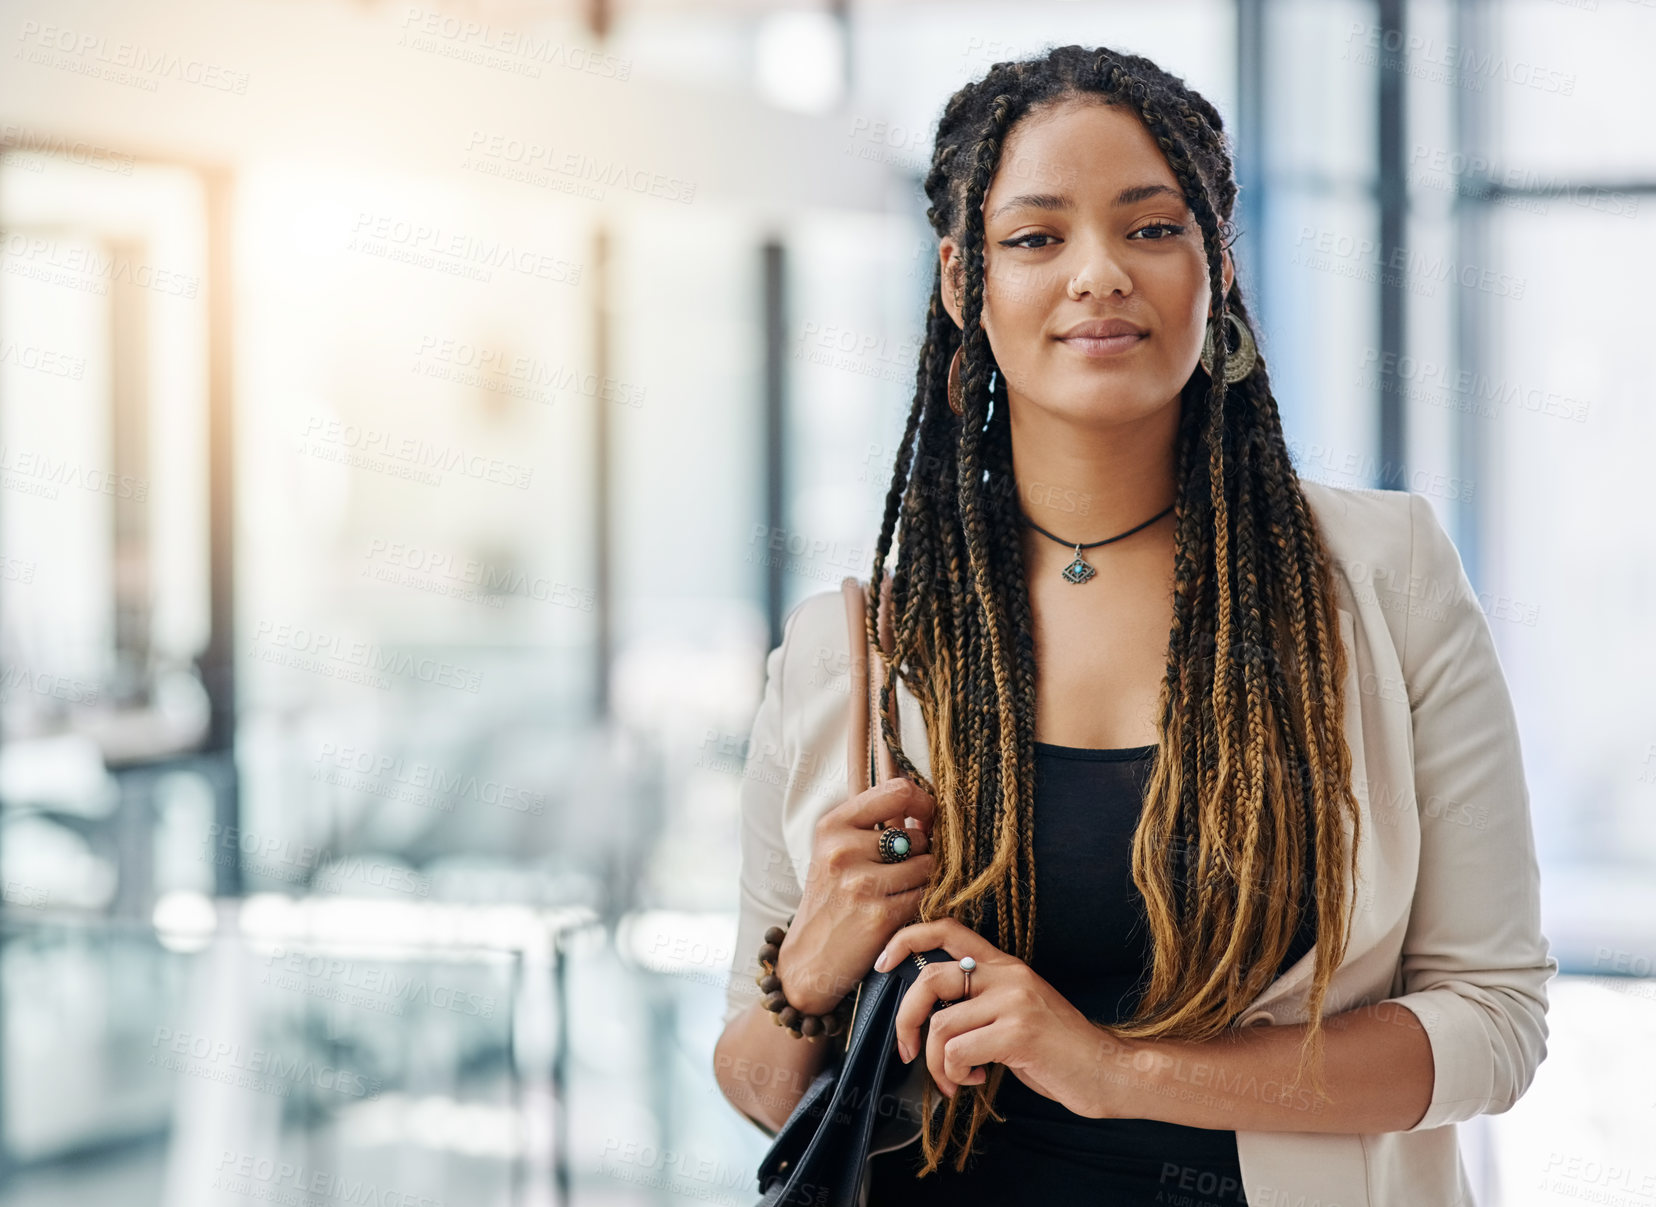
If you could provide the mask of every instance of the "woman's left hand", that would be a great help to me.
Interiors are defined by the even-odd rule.
[[[1112,1040],[1022,960],[1000,950],[955,918],[943,918],[902,927],[888,942],[875,966],[887,971],[911,953],[942,947],[957,962],[927,964],[905,995],[897,1013],[896,1034],[900,1057],[907,1063],[917,1052],[921,1026],[930,1018],[926,1047],[926,1063],[940,1090],[951,1099],[959,1085],[984,1083],[989,1062],[1004,1064],[1027,1086],[1081,1116],[1098,1117],[1106,1052]],[[975,959],[970,998],[959,1002],[964,976],[957,961],[968,955]],[[940,1000],[955,1003],[933,1012]]]

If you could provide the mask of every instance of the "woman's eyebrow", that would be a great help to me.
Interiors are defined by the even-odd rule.
[[[1068,195],[1044,193],[1015,195],[998,207],[990,216],[992,220],[1009,210],[1022,207],[1051,211],[1061,211],[1071,208],[1073,204]],[[1181,192],[1163,183],[1147,183],[1124,188],[1112,201],[1112,207],[1118,207],[1134,204],[1157,196],[1166,195],[1183,203],[1184,198]]]

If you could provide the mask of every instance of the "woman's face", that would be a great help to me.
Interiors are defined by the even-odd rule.
[[[1127,110],[1103,103],[1067,101],[1028,116],[1014,126],[984,202],[985,329],[1015,410],[1029,405],[1078,422],[1121,422],[1155,412],[1175,399],[1197,365],[1211,300],[1202,236],[1171,168],[1144,124]],[[958,326],[963,318],[951,284],[963,268],[955,239],[941,240],[945,304]],[[1112,320],[1131,325],[1126,335],[1109,335],[1103,325]],[[1224,286],[1229,289],[1234,273],[1227,251],[1224,262]]]

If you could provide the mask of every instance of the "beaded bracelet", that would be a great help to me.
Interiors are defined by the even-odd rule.
[[[831,1011],[821,1015],[808,1014],[789,1004],[776,971],[776,963],[787,928],[774,926],[766,931],[758,955],[758,961],[763,971],[755,981],[764,994],[763,1003],[766,1010],[773,1012],[773,1020],[777,1025],[784,1026],[795,1036],[815,1040],[824,1036],[832,1037],[840,1034],[849,1026],[854,1003],[852,995],[846,995]]]

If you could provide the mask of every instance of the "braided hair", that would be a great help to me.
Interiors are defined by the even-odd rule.
[[[1343,902],[1355,875],[1358,815],[1342,722],[1345,667],[1328,558],[1292,465],[1262,355],[1241,382],[1225,385],[1227,309],[1252,327],[1236,281],[1210,319],[1212,375],[1198,367],[1181,391],[1174,461],[1176,479],[1174,612],[1159,703],[1158,754],[1132,844],[1132,877],[1145,902],[1152,955],[1146,984],[1130,1019],[1093,1025],[1122,1038],[1206,1040],[1220,1036],[1274,978],[1296,932],[1313,865],[1317,943],[1299,1075],[1315,1060],[1314,1086],[1321,1095],[1322,1002],[1350,937]],[[933,232],[958,241],[963,266],[958,329],[942,304],[942,266],[935,272],[913,402],[896,459],[873,561],[867,628],[875,649],[880,595],[899,520],[902,532],[890,585],[895,642],[886,659],[881,727],[899,766],[935,797],[934,872],[918,909],[921,922],[949,915],[976,929],[992,908],[1001,947],[1028,962],[1033,950],[1036,891],[1032,843],[1036,665],[1004,386],[991,389],[997,369],[984,324],[984,201],[1012,128],[1025,116],[1071,101],[1117,105],[1139,117],[1164,155],[1202,232],[1213,298],[1224,298],[1223,259],[1237,187],[1220,113],[1180,79],[1139,56],[1067,45],[1030,60],[1001,62],[948,100],[924,184]],[[962,1170],[974,1140],[1007,1070],[993,1063],[982,1085],[962,1085],[946,1105],[928,1074],[922,1115],[923,1175],[937,1168],[953,1139]],[[913,691],[925,718],[932,778],[920,774],[884,715],[896,675]],[[962,343],[963,416],[947,403],[947,365]]]

